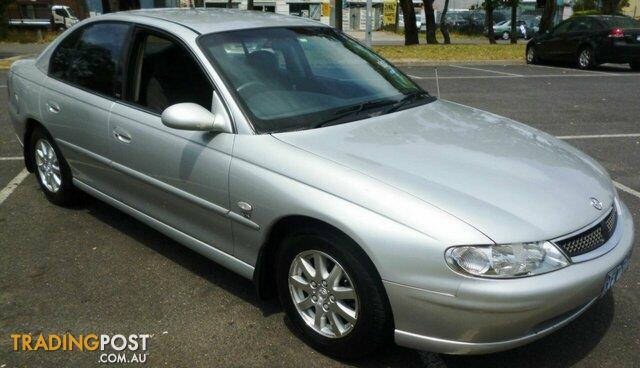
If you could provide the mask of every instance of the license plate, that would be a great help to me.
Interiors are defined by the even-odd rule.
[[[601,294],[602,295],[606,294],[611,288],[620,278],[624,271],[628,268],[630,260],[630,256],[628,254],[623,261],[607,273],[604,284],[602,289]]]

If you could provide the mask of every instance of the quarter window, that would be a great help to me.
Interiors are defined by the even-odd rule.
[[[136,57],[133,61],[131,69],[131,98],[132,102],[153,112],[160,113],[168,107],[174,104],[186,102],[198,103],[210,111],[213,94],[213,89],[208,79],[198,64],[188,52],[181,46],[168,38],[153,34],[142,34],[138,39]]]
[[[96,23],[76,31],[63,40],[53,54],[49,71],[51,76],[74,85],[111,97],[117,95],[117,89],[121,81],[121,70],[123,47],[129,31],[130,25],[123,23]]]

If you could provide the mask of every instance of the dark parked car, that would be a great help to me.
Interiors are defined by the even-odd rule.
[[[621,16],[601,16],[581,16],[568,19],[560,23],[551,31],[544,33],[538,34],[527,44],[526,57],[526,63],[536,63],[546,61],[565,61],[574,62],[582,69],[589,69],[603,63],[629,63],[633,70],[640,70],[640,22],[629,17]]]

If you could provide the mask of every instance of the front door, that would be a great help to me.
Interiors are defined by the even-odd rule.
[[[135,32],[129,67],[128,86],[125,98],[114,105],[109,119],[110,157],[117,172],[116,197],[126,204],[187,235],[232,255],[233,245],[230,220],[226,216],[229,207],[228,178],[234,134],[176,130],[163,125],[160,116],[164,109],[176,103],[187,102],[197,103],[208,109],[212,107],[213,90],[212,85],[200,66],[186,49],[178,42],[169,36],[149,30],[140,29]]]

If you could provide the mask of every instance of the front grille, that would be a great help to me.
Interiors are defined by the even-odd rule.
[[[602,221],[593,227],[581,233],[569,238],[556,242],[557,245],[570,257],[578,256],[594,250],[606,243],[614,232],[617,220],[617,214],[614,208],[612,209],[610,214]]]

